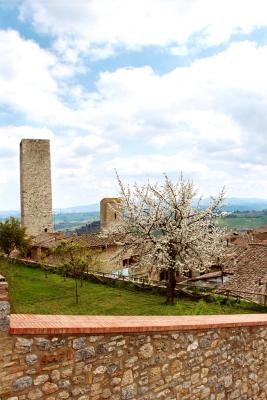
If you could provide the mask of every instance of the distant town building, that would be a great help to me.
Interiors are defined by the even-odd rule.
[[[22,226],[26,228],[27,235],[36,236],[48,232],[53,232],[52,203],[51,172],[50,149],[50,144],[49,140],[23,139],[20,144],[20,183],[21,205],[21,220]]]

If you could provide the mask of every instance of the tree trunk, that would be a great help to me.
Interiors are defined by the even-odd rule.
[[[172,268],[171,268],[167,271],[169,272],[168,276],[167,293],[167,297],[166,304],[173,305],[174,303],[174,296],[176,284],[175,270]]]
[[[78,282],[76,278],[75,281],[75,285],[76,291],[75,289],[76,300],[76,304],[78,304]]]

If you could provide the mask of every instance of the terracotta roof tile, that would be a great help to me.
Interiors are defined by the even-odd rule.
[[[252,244],[249,244],[245,247],[232,245],[229,249],[223,260],[224,268],[225,272],[231,273],[229,280],[218,289],[219,292],[226,289],[232,291],[240,291],[260,293],[262,290],[262,284],[267,275],[267,246],[261,243],[256,243]],[[244,297],[249,300],[256,300],[260,297],[252,294],[240,293],[242,297]]]
[[[39,240],[36,238],[33,244],[34,246],[46,248],[53,248],[59,245],[62,240],[69,242],[82,244],[86,245],[90,248],[97,248],[105,246],[109,246],[116,245],[117,241],[119,240],[119,236],[105,237],[103,235],[92,233],[93,234],[75,235],[64,238],[65,237],[50,236],[39,238],[42,240]]]

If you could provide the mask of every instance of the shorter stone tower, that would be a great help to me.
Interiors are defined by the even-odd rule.
[[[122,217],[122,200],[119,198],[103,198],[100,203],[100,229],[102,230],[108,228],[112,225],[118,222],[119,222]]]
[[[35,236],[47,232],[53,232],[52,201],[51,174],[50,148],[50,144],[49,140],[23,139],[20,144],[20,182],[21,204],[21,222],[23,227],[25,227],[28,235]]]

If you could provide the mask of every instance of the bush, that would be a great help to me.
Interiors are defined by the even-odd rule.
[[[30,244],[30,239],[26,235],[25,228],[20,227],[20,222],[16,218],[12,217],[7,220],[0,223],[0,248],[3,252],[9,256],[14,250],[19,250],[24,256],[27,252]]]

